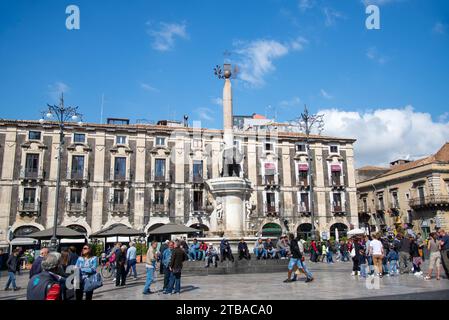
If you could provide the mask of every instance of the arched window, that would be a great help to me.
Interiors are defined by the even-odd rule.
[[[19,238],[30,237],[29,235],[32,233],[40,231],[40,229],[34,226],[23,226],[16,228],[13,234],[14,236],[14,238]]]
[[[262,236],[265,237],[270,237],[277,238],[281,236],[282,234],[282,229],[280,225],[275,223],[268,223],[264,225],[262,229]]]
[[[74,225],[76,224],[67,226],[67,228],[71,229],[78,232],[85,234],[87,234],[87,231],[83,226],[79,225]]]
[[[341,223],[334,223],[330,228],[330,237],[331,237],[335,238],[336,232],[335,230],[338,229],[338,232],[339,238],[346,237],[347,237],[347,234],[348,228],[345,224]]]
[[[304,224],[300,224],[297,229],[297,236],[304,240],[308,240],[311,236],[312,232],[311,233],[312,227],[313,226],[309,223],[302,223]]]

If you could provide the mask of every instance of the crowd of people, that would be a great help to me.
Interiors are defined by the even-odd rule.
[[[433,279],[434,270],[437,281],[441,279],[442,266],[449,279],[449,235],[441,229],[425,239],[419,234],[400,232],[396,234],[377,233],[369,235],[357,235],[347,240],[333,241],[306,241],[291,234],[275,239],[258,238],[254,245],[253,254],[256,259],[289,259],[287,279],[283,282],[295,282],[298,275],[304,274],[307,282],[313,281],[314,277],[307,267],[305,260],[308,253],[311,262],[316,263],[321,262],[331,264],[337,261],[344,262],[352,261],[352,275],[364,278],[371,276],[396,276],[401,274],[412,273],[427,280]],[[117,243],[102,253],[100,258],[95,256],[90,245],[85,244],[79,256],[75,247],[70,247],[59,252],[51,252],[46,248],[42,248],[30,268],[27,290],[27,298],[31,300],[55,300],[62,299],[91,300],[95,289],[102,285],[102,280],[98,273],[99,265],[106,261],[111,265],[116,287],[125,286],[128,278],[137,279],[137,251],[135,243],[130,242],[128,246]],[[181,275],[184,261],[203,261],[206,268],[228,260],[234,263],[234,257],[229,240],[224,237],[218,246],[195,239],[189,244],[184,237],[175,241],[167,241],[160,243],[153,241],[146,252],[145,268],[146,278],[142,293],[146,295],[156,292],[150,288],[156,280],[158,273],[163,275],[163,286],[161,290],[163,294],[181,294]],[[5,290],[21,290],[16,284],[16,273],[20,271],[20,260],[21,248],[16,248],[9,256],[6,262],[8,274]],[[250,260],[251,256],[248,245],[242,237],[237,246],[237,256],[239,260],[245,259]],[[79,276],[74,290],[69,290],[66,286],[66,279],[72,275],[75,269]],[[429,265],[426,275],[422,269],[423,259],[429,259]]]

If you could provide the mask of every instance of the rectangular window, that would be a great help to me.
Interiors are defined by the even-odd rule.
[[[39,154],[28,154],[26,155],[25,172],[25,176],[28,177],[37,177],[38,173],[39,163]]]
[[[165,159],[156,159],[155,162],[155,178],[160,179],[165,179]]]
[[[333,193],[333,202],[334,212],[340,212],[342,211],[342,207],[341,194],[339,193]]]
[[[125,195],[124,194],[124,190],[120,190],[116,189],[115,191],[114,189],[114,204],[123,205],[124,203],[124,199]]]
[[[72,167],[71,174],[72,178],[83,178],[84,168],[84,156],[74,155],[72,158]]]
[[[29,140],[41,140],[41,132],[37,131],[29,131]]]
[[[383,195],[378,195],[378,203],[377,210],[384,210],[384,204]]]
[[[114,177],[117,179],[125,179],[126,177],[126,158],[124,157],[117,157],[115,158],[114,171]]]
[[[24,191],[24,203],[27,204],[35,204],[36,196],[36,189],[34,188],[25,188]]]
[[[117,136],[116,139],[116,144],[119,145],[125,145],[127,140],[126,137],[127,136]]]
[[[392,192],[392,204],[393,208],[398,208],[399,206],[398,194],[395,190],[395,192]]]
[[[203,175],[203,161],[201,160],[194,160],[193,165],[193,175],[194,181],[202,179]]]
[[[273,151],[274,149],[274,147],[272,143],[265,143],[265,151]]]
[[[155,197],[154,204],[159,206],[163,206],[164,204],[165,192],[162,190],[155,190]]]
[[[295,146],[296,148],[296,152],[306,152],[306,148],[305,144],[299,143],[298,142]]]
[[[309,194],[307,193],[301,193],[300,196],[300,212],[309,212]]]
[[[337,145],[331,145],[330,148],[330,153],[338,154],[339,153],[339,149]]]
[[[75,133],[74,136],[74,143],[85,143],[85,134],[77,133]]]
[[[341,175],[340,171],[332,171],[331,173],[331,177],[332,185],[337,186],[339,186],[341,183]]]
[[[194,139],[193,142],[193,147],[196,148],[201,148],[202,146],[202,140],[198,139]]]
[[[70,202],[73,204],[81,204],[82,190],[78,189],[72,189],[71,191],[70,198]]]
[[[166,138],[164,137],[156,137],[156,145],[159,146],[165,146],[166,144]]]
[[[276,211],[275,193],[268,192],[267,194],[266,192],[267,206],[267,212],[272,213]]]
[[[203,192],[201,191],[194,191],[193,196],[193,203],[194,211],[198,211],[203,209]]]

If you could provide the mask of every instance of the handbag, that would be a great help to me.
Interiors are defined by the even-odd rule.
[[[94,290],[103,286],[103,283],[101,275],[99,273],[95,273],[86,278],[84,281],[83,291],[86,292],[94,291]]]
[[[353,259],[356,255],[356,252],[354,247],[353,247],[350,253],[350,255]]]

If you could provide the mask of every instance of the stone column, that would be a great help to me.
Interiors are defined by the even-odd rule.
[[[232,130],[233,126],[232,119],[233,115],[232,104],[232,90],[231,83],[229,77],[226,77],[224,86],[223,91],[223,116],[224,126],[223,124],[224,132],[224,142],[227,149],[233,147],[233,134]]]
[[[95,136],[95,149],[94,174],[93,180],[94,184],[93,191],[92,216],[92,222],[91,227],[93,233],[100,230],[102,225],[103,207],[105,182],[104,181],[104,171],[105,165],[110,165],[105,163],[105,133],[101,132]]]
[[[146,145],[145,133],[138,133],[136,139],[136,155],[135,180],[134,219],[134,227],[139,229],[144,227],[144,206],[145,179],[145,173],[146,151],[145,147]]]
[[[8,128],[5,139],[4,154],[2,166],[2,177],[1,175],[2,182],[0,196],[0,230],[2,231],[0,234],[0,246],[7,246],[8,244],[7,240],[8,230],[10,226],[15,222],[10,220],[11,201],[12,191],[12,187],[11,183],[13,179],[15,157],[17,130],[14,128]]]

